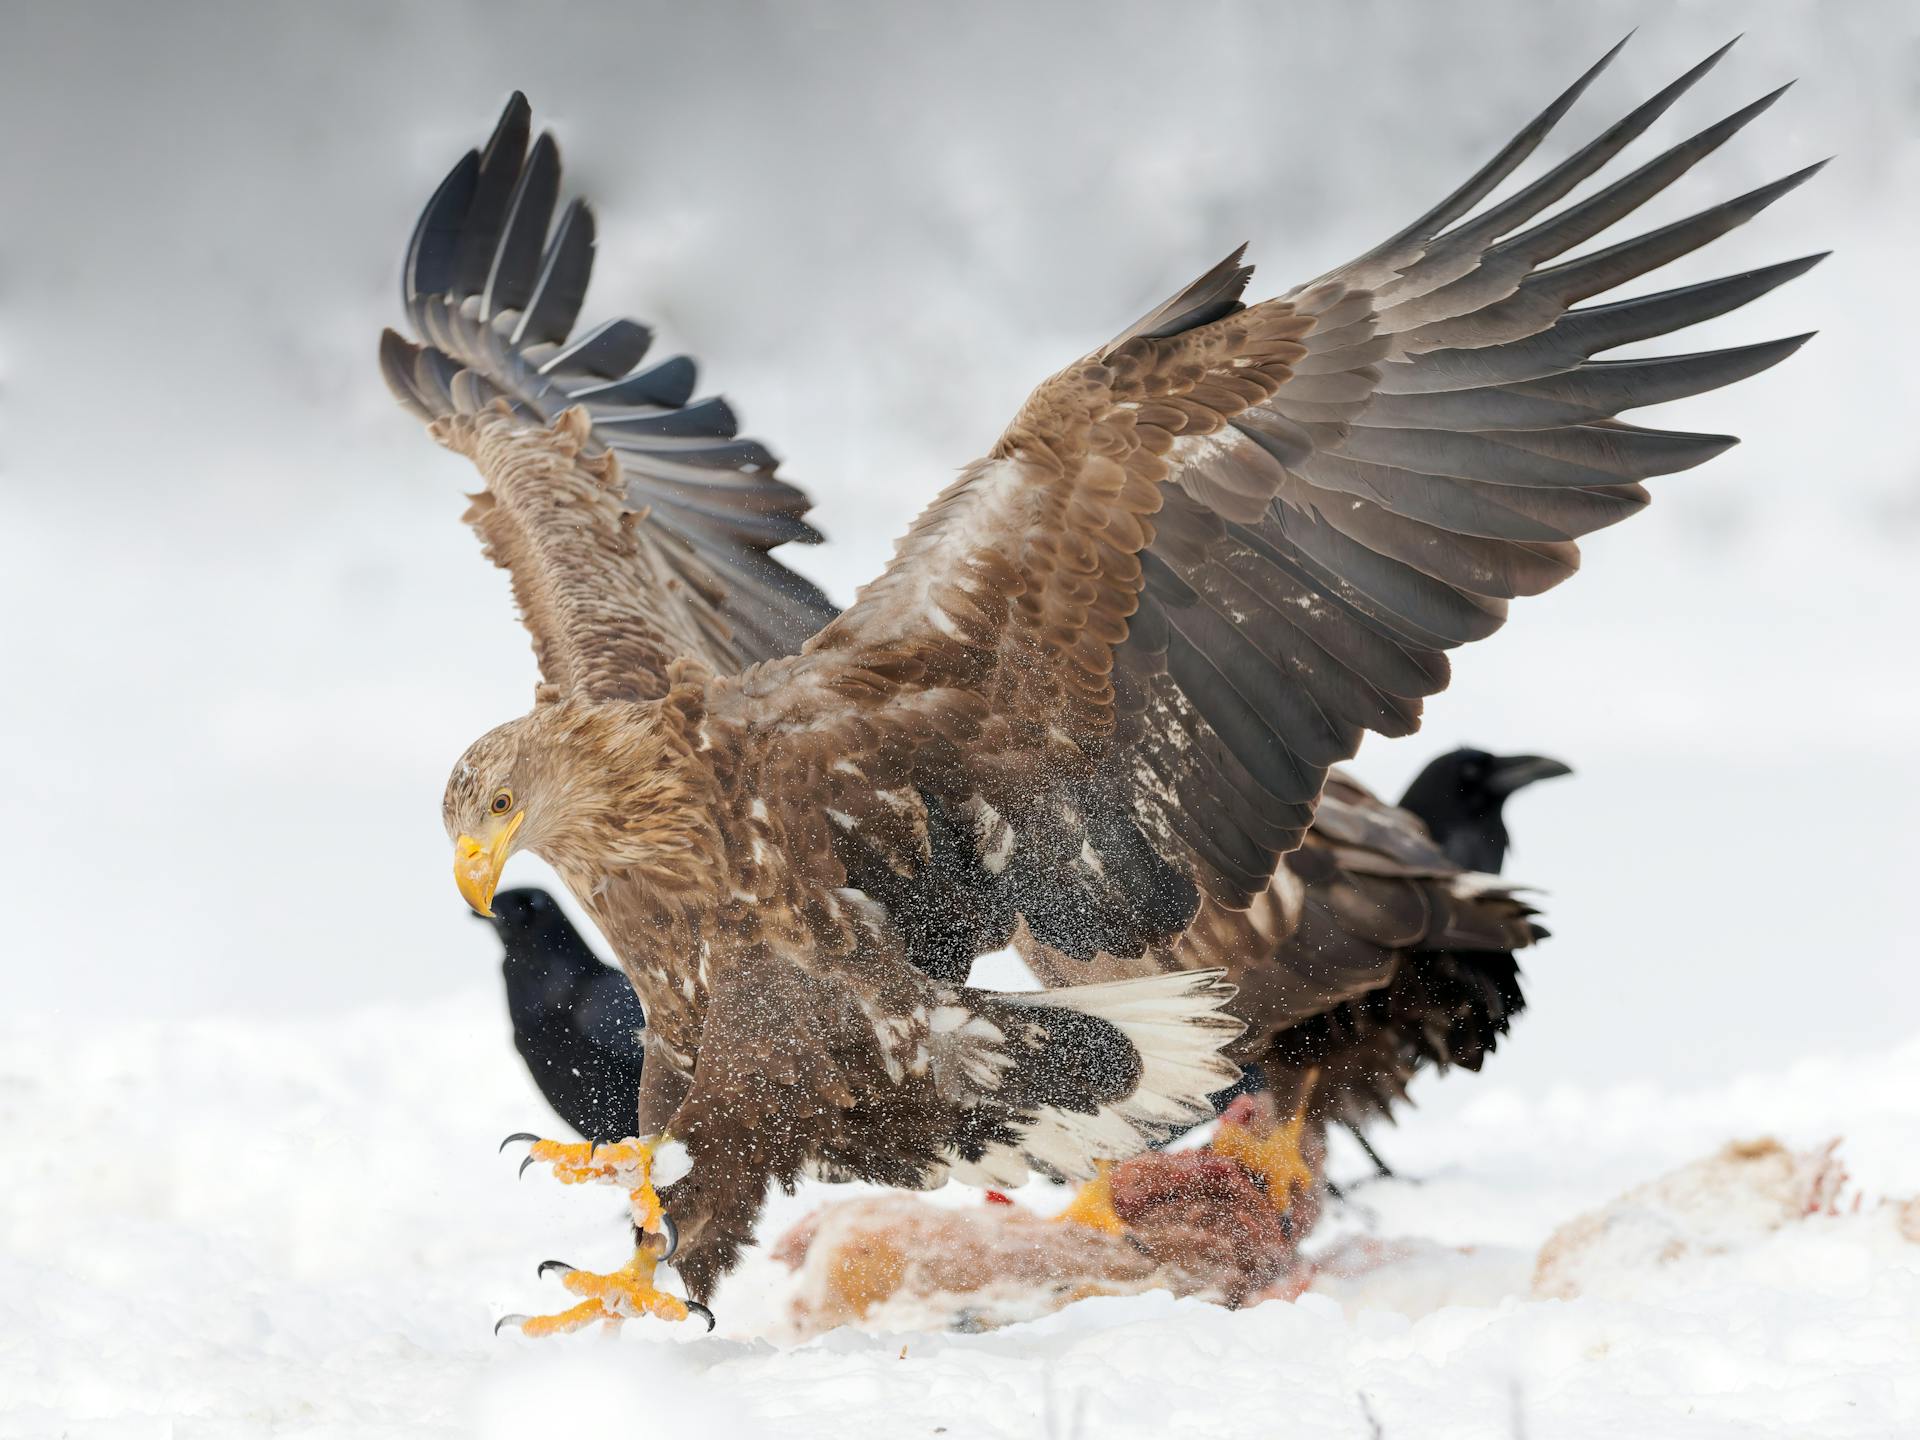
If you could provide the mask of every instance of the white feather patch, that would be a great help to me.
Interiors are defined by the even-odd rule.
[[[1134,1047],[1140,1062],[1140,1076],[1132,1092],[1091,1115],[1056,1109],[1042,1112],[1016,1148],[1024,1158],[1068,1180],[1090,1178],[1098,1160],[1124,1158],[1213,1114],[1209,1096],[1238,1079],[1238,1067],[1218,1052],[1242,1031],[1242,1023],[1222,1010],[1235,992],[1220,970],[1180,972],[1003,998],[1037,1010],[1068,1009],[1102,1018],[1117,1027]],[[988,1154],[975,1169],[1001,1174],[1006,1170],[1005,1155]]]

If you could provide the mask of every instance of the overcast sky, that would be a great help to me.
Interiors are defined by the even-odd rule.
[[[1516,3],[1468,5],[8,5],[0,72],[0,470],[11,562],[0,571],[5,876],[12,881],[8,1003],[76,1014],[338,1009],[482,982],[493,950],[450,886],[437,805],[447,767],[473,735],[526,706],[534,669],[499,576],[456,522],[469,474],[391,405],[372,361],[412,219],[442,173],[522,87],[602,217],[590,317],[632,312],[690,353],[816,498],[829,544],[793,559],[844,601],[952,469],[985,448],[1030,386],[1246,239],[1268,294],[1361,251],[1429,205],[1633,24],[1641,31],[1549,149],[1561,155],[1739,30],[1748,37],[1630,157],[1639,159],[1796,75],[1799,88],[1646,213],[1657,224],[1833,153],[1834,166],[1746,229],[1642,284],[1650,290],[1832,247],[1837,259],[1756,306],[1668,344],[1682,350],[1822,330],[1795,360],[1742,387],[1639,418],[1744,435],[1746,444],[1701,471],[1659,482],[1651,513],[1590,543],[1587,571],[1460,660],[1423,736],[1363,752],[1359,772],[1391,792],[1433,751],[1461,741],[1561,755],[1580,772],[1516,805],[1514,872],[1543,886],[1555,939],[1528,964],[1537,1005],[1504,1061],[1511,1077],[1595,1076],[1627,1062],[1681,1076],[1908,1034],[1920,997],[1910,904],[1919,782],[1912,584],[1920,543],[1912,253],[1920,206],[1920,6]]]

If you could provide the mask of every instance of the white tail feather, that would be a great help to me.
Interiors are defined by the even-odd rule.
[[[1091,1114],[1045,1109],[1016,1145],[990,1150],[974,1163],[955,1162],[950,1173],[969,1183],[1014,1184],[1025,1178],[1027,1162],[1062,1179],[1083,1179],[1093,1175],[1097,1161],[1124,1158],[1212,1115],[1210,1096],[1238,1079],[1238,1067],[1218,1052],[1239,1035],[1244,1025],[1222,1009],[1236,992],[1220,970],[1190,971],[996,998],[1034,1009],[1067,1009],[1108,1021],[1124,1035],[1139,1056],[1140,1072],[1133,1090]]]

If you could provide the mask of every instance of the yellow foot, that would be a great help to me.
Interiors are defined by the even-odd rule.
[[[555,1177],[565,1184],[604,1183],[627,1188],[635,1222],[644,1231],[666,1238],[668,1255],[674,1247],[673,1232],[655,1189],[655,1183],[669,1184],[687,1174],[688,1162],[685,1147],[668,1137],[632,1138],[612,1143],[569,1143],[540,1139],[524,1133],[510,1136],[504,1144],[519,1140],[533,1141],[519,1173],[536,1163],[550,1164]]]
[[[714,1318],[705,1307],[659,1290],[653,1283],[654,1272],[677,1248],[677,1233],[656,1192],[655,1183],[668,1184],[686,1174],[686,1148],[666,1138],[626,1140],[611,1144],[565,1143],[519,1134],[507,1139],[533,1141],[520,1173],[535,1163],[546,1163],[563,1184],[606,1183],[627,1189],[635,1226],[662,1242],[656,1246],[640,1245],[627,1265],[606,1275],[580,1270],[560,1261],[545,1261],[538,1269],[543,1277],[550,1268],[562,1272],[564,1287],[583,1298],[581,1303],[556,1314],[530,1317],[518,1315],[504,1317],[495,1327],[517,1322],[524,1333],[537,1336],[567,1332],[601,1320],[614,1327],[624,1320],[649,1315],[677,1322],[697,1313],[711,1330]]]
[[[1306,1122],[1306,1099],[1304,1095],[1292,1118],[1261,1138],[1248,1126],[1223,1119],[1208,1148],[1235,1161],[1261,1180],[1275,1208],[1285,1212],[1298,1195],[1304,1195],[1315,1183],[1314,1171],[1302,1154],[1300,1144]]]
[[[1110,1161],[1099,1161],[1095,1178],[1083,1184],[1067,1207],[1054,1218],[1080,1224],[1116,1235],[1124,1233],[1125,1227],[1113,1205]]]
[[[507,1323],[517,1322],[524,1335],[539,1337],[568,1332],[599,1321],[616,1328],[622,1321],[649,1315],[669,1321],[681,1321],[698,1314],[711,1330],[714,1320],[707,1308],[657,1289],[652,1278],[659,1261],[653,1249],[640,1247],[626,1265],[610,1273],[600,1274],[579,1270],[558,1261],[546,1261],[538,1268],[543,1276],[550,1269],[561,1271],[564,1288],[583,1298],[580,1303],[558,1313],[536,1316],[507,1316],[496,1324],[496,1331]]]

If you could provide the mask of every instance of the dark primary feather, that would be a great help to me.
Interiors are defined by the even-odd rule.
[[[1402,231],[1343,268],[1356,277],[1389,277],[1402,268],[1402,255],[1468,212],[1524,162],[1591,84],[1627,44],[1630,34],[1608,51],[1514,137],[1468,181]],[[1710,67],[1728,47],[1724,47],[1695,70],[1699,73]],[[1372,278],[1360,278],[1358,283],[1373,284]]]
[[[1107,764],[1158,844],[1191,853],[1202,889],[1216,902],[1238,909],[1263,890],[1273,859],[1299,841],[1329,766],[1353,754],[1364,730],[1403,735],[1417,726],[1423,699],[1447,684],[1447,651],[1498,630],[1511,599],[1551,589],[1578,568],[1577,539],[1646,506],[1644,481],[1697,466],[1735,443],[1733,437],[1631,426],[1621,413],[1729,385],[1785,360],[1807,337],[1630,361],[1602,358],[1615,347],[1665,336],[1748,303],[1818,263],[1819,255],[1625,300],[1608,295],[1749,220],[1811,177],[1818,165],[1582,256],[1562,258],[1648,202],[1767,111],[1782,92],[1761,96],[1611,181],[1603,172],[1727,53],[1720,49],[1504,200],[1484,206],[1618,51],[1616,46],[1462,186],[1397,235],[1285,297],[1301,313],[1317,317],[1290,378],[1271,397],[1237,411],[1211,375],[1185,396],[1227,401],[1227,426],[1183,449],[1177,412],[1161,405],[1152,418],[1175,434],[1166,506],[1156,517],[1139,606],[1115,659],[1119,730]],[[1238,252],[1122,336],[1170,335],[1218,317],[1208,298],[1245,285]]]
[[[382,368],[394,394],[424,419],[479,408],[499,398],[543,422],[578,403],[592,415],[595,440],[617,452],[632,504],[688,549],[670,555],[685,588],[712,597],[728,633],[714,657],[728,669],[790,652],[836,613],[819,588],[767,555],[780,543],[817,541],[805,493],[777,477],[777,460],[762,443],[738,438],[733,410],[718,398],[691,405],[697,370],[684,355],[639,370],[653,340],[650,329],[632,320],[612,320],[569,340],[586,294],[595,249],[595,222],[585,201],[571,200],[555,223],[562,175],[558,147],[548,133],[529,143],[531,116],[525,97],[513,95],[484,151],[469,152],[443,181],[419,219],[404,262],[403,301],[423,345],[388,332],[382,343]]]
[[[639,1034],[646,1024],[641,1004],[624,972],[601,962],[550,895],[536,888],[502,891],[494,897],[492,925],[504,945],[503,971],[515,1047],[539,1089],[559,1116],[582,1137],[597,1142],[617,1141],[635,1133],[643,1052]]]

